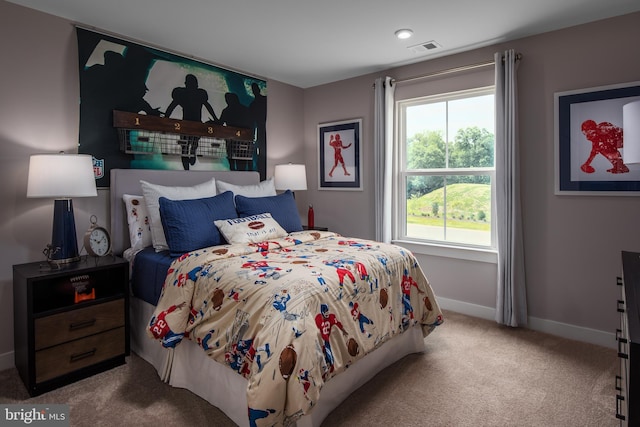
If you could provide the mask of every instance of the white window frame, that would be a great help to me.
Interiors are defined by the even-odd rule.
[[[496,184],[495,164],[493,168],[444,168],[421,170],[409,172],[403,168],[406,163],[406,136],[404,124],[406,117],[406,108],[430,102],[450,101],[489,94],[495,95],[495,85],[477,88],[395,101],[395,124],[393,187],[393,205],[392,216],[393,220],[392,229],[392,241],[405,247],[415,253],[463,259],[482,262],[497,263],[496,206],[495,200]],[[466,175],[489,175],[491,182],[491,202],[492,206],[491,223],[491,246],[486,246],[444,241],[423,239],[407,236],[406,227],[406,180],[408,176]],[[445,140],[449,141],[449,137],[445,135]]]

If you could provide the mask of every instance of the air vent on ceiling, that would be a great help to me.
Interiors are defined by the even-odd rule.
[[[408,49],[415,53],[424,53],[429,52],[442,47],[440,44],[435,41],[431,40],[433,41],[424,42],[416,45],[410,46],[409,45]]]

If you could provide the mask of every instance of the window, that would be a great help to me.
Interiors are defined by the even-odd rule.
[[[397,208],[394,235],[399,240],[472,248],[491,249],[495,247],[494,218],[491,211],[494,205],[495,173],[494,151],[495,146],[494,87],[451,93],[401,101],[397,102],[398,121],[397,156],[395,182]]]

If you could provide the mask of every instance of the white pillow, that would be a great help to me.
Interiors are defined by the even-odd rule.
[[[215,178],[212,179],[203,183],[188,187],[178,187],[164,186],[150,183],[143,180],[140,181],[150,220],[152,244],[157,252],[169,249],[165,236],[160,216],[159,207],[159,197],[165,197],[171,200],[183,200],[198,199],[208,197],[216,196],[216,185]]]
[[[237,185],[217,180],[216,185],[219,194],[228,191],[232,191],[236,195],[241,195],[247,197],[258,197],[273,196],[277,194],[273,177],[269,178],[269,179],[262,181],[258,184],[248,185]]]
[[[123,199],[126,208],[131,248],[136,251],[152,245],[151,231],[149,218],[145,200],[143,196],[124,194]]]
[[[266,213],[247,217],[213,221],[229,244],[242,243],[256,243],[285,236],[288,234],[269,213]]]

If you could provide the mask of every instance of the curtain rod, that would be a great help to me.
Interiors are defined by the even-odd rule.
[[[493,60],[483,62],[464,66],[447,69],[409,78],[396,80],[397,79],[392,79],[392,83],[398,84],[405,83],[428,78],[444,75],[461,72],[484,67],[495,65],[495,61]],[[522,54],[517,53],[515,58],[517,62],[522,59]],[[504,56],[503,59],[504,62]]]

